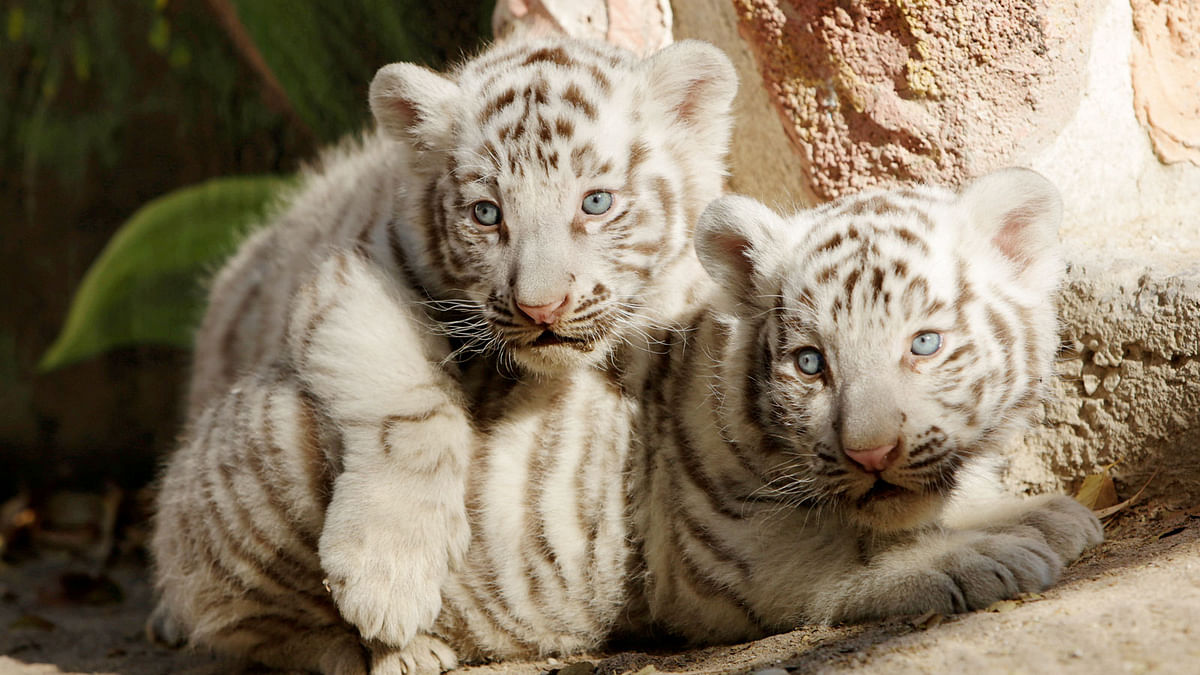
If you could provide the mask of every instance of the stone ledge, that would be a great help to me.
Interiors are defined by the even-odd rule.
[[[1200,258],[1181,256],[1152,256],[1136,260],[1096,250],[1079,251],[1068,246],[1070,265],[1059,303],[1064,347],[1051,399],[1044,406],[1043,424],[1030,431],[1023,447],[1012,454],[1004,476],[1010,487],[1041,490],[1074,488],[1082,477],[1115,462],[1114,475],[1136,490],[1157,470],[1150,494],[1200,495]]]

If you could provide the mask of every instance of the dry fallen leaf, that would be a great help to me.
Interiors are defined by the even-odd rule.
[[[4,553],[9,543],[17,532],[34,524],[37,515],[29,508],[30,500],[29,491],[23,490],[0,505],[0,553]]]
[[[1118,504],[1106,508],[1094,509],[1095,516],[1100,519],[1106,518],[1115,514],[1125,509],[1134,504],[1138,501],[1149,485],[1157,475],[1158,471],[1157,468],[1154,473],[1148,478],[1146,482],[1138,492],[1130,498]]]
[[[1156,537],[1161,540],[1162,539],[1179,534],[1183,532],[1187,529],[1184,525],[1178,526],[1163,532]]]
[[[29,629],[47,631],[51,631],[56,628],[56,624],[46,619],[36,615],[30,614],[26,614],[9,624],[9,629],[14,630]]]
[[[1114,484],[1109,472],[1113,465],[1108,465],[1102,469],[1100,473],[1087,476],[1084,480],[1074,498],[1085,506],[1094,511],[1115,506],[1119,501]]]
[[[595,670],[595,665],[587,661],[582,661],[569,664],[552,672],[555,672],[559,675],[592,675]]]

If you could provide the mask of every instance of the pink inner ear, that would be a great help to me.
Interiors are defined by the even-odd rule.
[[[725,233],[713,237],[713,242],[723,253],[725,258],[738,272],[744,278],[749,276],[753,270],[750,258],[751,245],[747,238],[731,233]]]
[[[388,102],[388,106],[398,118],[398,120],[405,129],[421,122],[420,112],[416,105],[404,98],[397,97]]]
[[[700,111],[700,98],[705,95],[709,81],[703,78],[691,79],[684,88],[683,96],[679,104],[673,108],[679,120],[691,123]]]
[[[1032,261],[1034,256],[1032,249],[1034,242],[1030,240],[1028,230],[1036,221],[1037,208],[1035,204],[1028,204],[1012,210],[1005,214],[1002,225],[998,233],[993,237],[992,242],[1005,256],[1017,265],[1020,271],[1024,271]]]

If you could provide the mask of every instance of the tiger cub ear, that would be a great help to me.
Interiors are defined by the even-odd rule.
[[[675,122],[683,123],[694,131],[723,130],[727,133],[730,122],[728,116],[737,88],[737,74],[730,60],[720,49],[706,42],[695,40],[683,40],[664,48],[647,59],[641,67],[645,74],[650,97],[661,103]]]
[[[769,208],[752,198],[728,194],[710,203],[702,213],[697,223],[695,247],[702,266],[717,283],[740,307],[754,313],[771,305],[771,300],[763,297],[766,280],[779,261],[782,247],[776,232],[785,225],[779,216]]]
[[[372,80],[369,91],[369,104],[378,124],[391,139],[415,145],[420,149],[430,149],[443,146],[448,139],[451,125],[450,107],[461,94],[459,87],[449,79],[429,69],[410,63],[394,63],[382,67]]]
[[[1049,293],[1056,288],[1062,273],[1062,264],[1057,233],[1062,219],[1062,200],[1056,187],[1040,174],[1024,168],[1011,168],[992,172],[970,183],[962,192],[961,203],[968,211],[974,232],[963,240],[968,252],[980,244],[989,245],[1006,260],[1016,280],[1028,288]]]

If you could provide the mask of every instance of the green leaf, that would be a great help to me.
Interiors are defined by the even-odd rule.
[[[86,274],[74,298],[61,333],[40,361],[39,370],[45,372],[95,355],[115,347],[139,343],[157,343],[188,348],[203,306],[202,277],[215,270],[251,227],[258,222],[290,180],[273,176],[247,176],[213,180],[165,195],[142,207],[119,229]]]

